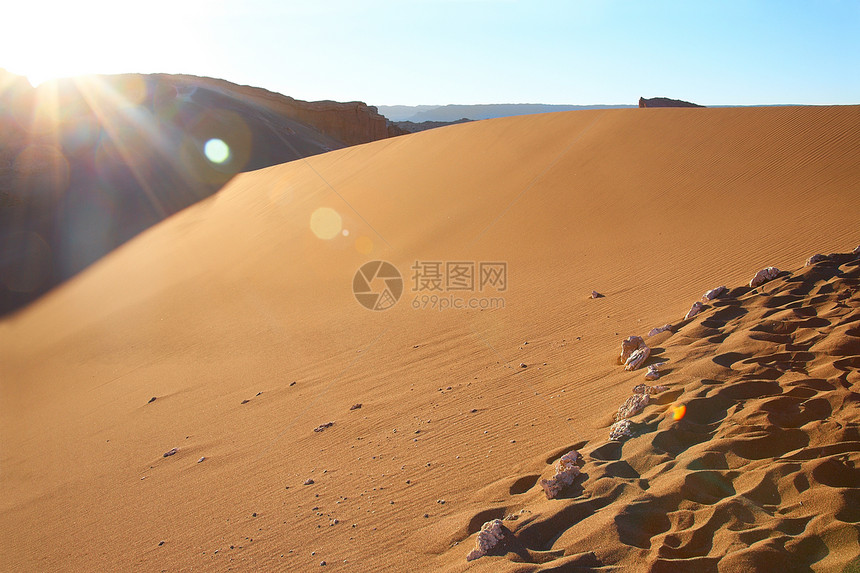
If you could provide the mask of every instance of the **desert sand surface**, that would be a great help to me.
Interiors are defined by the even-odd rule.
[[[222,191],[158,224],[28,307],[0,322],[0,564],[8,571],[696,571],[843,571],[860,553],[860,310],[860,225],[860,106],[820,107],[596,110],[484,120],[366,144],[236,176]],[[428,292],[412,290],[415,262],[506,262],[507,287],[440,295],[504,298],[504,308],[434,310],[420,307]],[[644,379],[645,368],[628,372],[617,362],[623,338],[639,334],[652,351],[646,364],[661,363],[661,391],[632,419],[634,435],[623,441],[608,440],[617,410]],[[357,302],[351,287],[358,267],[375,260],[389,261],[403,274],[403,296],[387,311],[370,311]],[[574,448],[582,455],[578,480],[550,501],[538,482],[553,475],[553,462]],[[487,556],[466,561],[483,523],[503,518],[506,539]],[[342,217],[320,234],[309,225],[318,208],[332,209]],[[705,292],[725,284],[729,289],[688,320],[683,317]],[[756,272],[771,265],[781,272],[763,286],[748,287]],[[804,267],[812,254],[841,253]],[[673,329],[648,338],[650,329],[669,323]]]

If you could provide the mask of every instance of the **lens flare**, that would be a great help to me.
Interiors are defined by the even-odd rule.
[[[681,420],[684,416],[686,412],[686,406],[682,404],[682,405],[673,408],[673,419],[676,421]]]
[[[204,153],[209,161],[218,164],[222,164],[230,159],[230,148],[222,139],[214,138],[207,141],[204,146]]]
[[[342,227],[342,219],[339,213],[333,209],[326,207],[321,207],[314,211],[311,216],[310,223],[311,230],[318,238],[329,240],[341,233]]]

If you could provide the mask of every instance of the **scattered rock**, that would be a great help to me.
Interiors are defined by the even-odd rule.
[[[246,404],[250,402],[250,400],[249,399],[245,399],[240,403],[242,404]]]
[[[641,412],[650,402],[650,395],[645,393],[636,393],[629,397],[619,409],[615,416],[616,421],[627,419]]]
[[[466,560],[471,561],[479,558],[485,555],[498,545],[504,539],[506,530],[500,518],[484,523],[477,537],[475,548],[467,555]]]
[[[706,303],[718,298],[724,294],[728,290],[726,286],[720,286],[710,290],[705,293],[702,298],[702,302]]]
[[[703,303],[698,301],[692,305],[690,311],[685,315],[684,320],[688,320],[693,317],[700,313],[704,307]]]
[[[332,421],[320,425],[312,430],[315,432],[321,432],[330,427],[334,425],[334,421]]]
[[[591,294],[591,298],[594,299],[600,298],[604,297],[604,295],[593,290]]]
[[[292,382],[291,382],[289,386],[291,387],[296,385],[296,383],[298,382],[294,381]]]
[[[199,463],[203,462],[206,458],[205,456],[201,457],[197,460],[197,463]]]
[[[806,260],[805,266],[810,266],[822,261],[829,259],[826,255],[820,254],[815,254],[810,257]]]
[[[630,371],[636,370],[646,361],[650,354],[650,348],[644,345],[635,351],[630,355],[625,363],[625,370]]]
[[[178,452],[178,448],[172,448],[172,449],[168,451],[163,454],[163,457],[168,457],[174,455]]]
[[[552,478],[540,480],[540,484],[546,495],[547,499],[555,499],[562,489],[571,485],[581,471],[576,464],[580,454],[574,449],[561,457],[556,463],[555,468],[555,472]]]
[[[620,441],[627,438],[632,437],[632,424],[627,418],[614,423],[610,428],[610,434],[609,439],[615,441]]]
[[[520,368],[527,368],[527,365],[524,363],[520,363]]]
[[[644,340],[638,336],[630,336],[622,342],[622,350],[620,356],[620,363],[625,365],[633,352],[645,346]]]
[[[163,540],[158,543],[158,546],[163,546],[165,544],[165,540],[164,542]]]
[[[663,385],[651,386],[644,384],[638,384],[632,390],[634,394],[640,394],[655,395],[665,391],[669,388]]]
[[[154,396],[153,397],[152,396],[148,402],[149,403],[155,402],[154,401],[158,398]]]
[[[356,410],[362,408],[362,404],[360,403],[356,403],[350,407],[350,411]]]
[[[649,330],[648,336],[651,337],[665,331],[669,331],[673,328],[671,324],[665,324],[665,325],[658,327],[653,328],[650,332]]]
[[[779,270],[775,267],[767,267],[757,272],[754,277],[750,280],[749,286],[753,288],[757,287],[773,279],[779,274]]]
[[[658,365],[653,364],[649,366],[647,371],[645,375],[645,379],[649,381],[653,381],[659,379],[660,375]]]
[[[307,478],[303,483],[303,485],[311,485],[315,483],[313,479],[311,478]]]

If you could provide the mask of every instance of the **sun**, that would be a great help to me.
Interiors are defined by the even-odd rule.
[[[12,73],[23,75],[35,86],[51,79],[88,74],[105,74],[147,72],[169,72],[180,66],[194,66],[193,62],[185,62],[189,54],[200,54],[201,34],[206,22],[206,11],[198,0],[186,2],[173,2],[166,0],[150,0],[143,4],[126,0],[61,0],[35,0],[30,2],[16,2],[4,8],[4,28],[0,40],[1,67]]]

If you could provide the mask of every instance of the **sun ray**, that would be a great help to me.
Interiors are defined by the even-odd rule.
[[[169,213],[152,188],[148,179],[139,167],[133,151],[124,141],[116,122],[115,114],[120,114],[141,131],[151,143],[153,149],[166,155],[167,141],[158,131],[154,119],[145,109],[130,102],[121,94],[95,76],[86,76],[74,79],[75,84],[113,143],[153,207],[161,218],[165,218]]]

